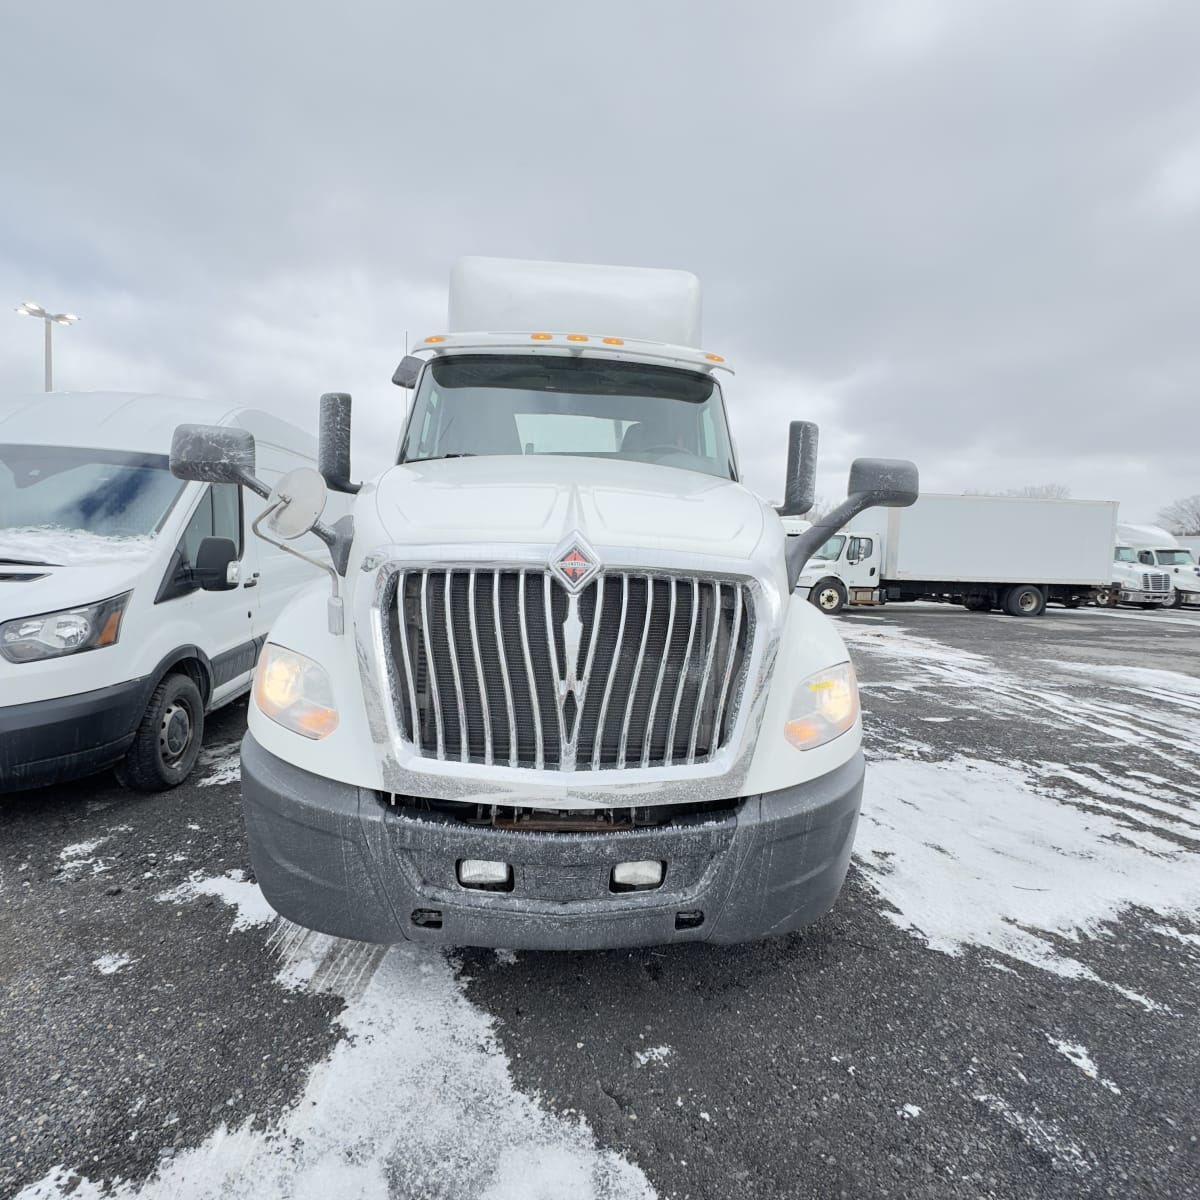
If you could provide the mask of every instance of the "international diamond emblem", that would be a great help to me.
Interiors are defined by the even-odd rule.
[[[554,574],[571,593],[578,592],[599,573],[600,565],[597,557],[581,539],[574,538],[569,540],[555,552],[550,562],[551,569]]]

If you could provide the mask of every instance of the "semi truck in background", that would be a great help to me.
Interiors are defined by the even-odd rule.
[[[0,402],[0,793],[52,784],[115,766],[123,782],[144,792],[171,788],[188,777],[201,747],[206,713],[246,693],[265,633],[293,593],[313,582],[310,566],[250,536],[263,502],[225,483],[182,483],[169,471],[168,452],[178,422],[200,418],[257,440],[260,476],[272,482],[294,468],[315,463],[316,438],[269,414],[217,403],[155,395],[97,392],[41,394]],[[314,537],[307,552],[325,550]]]
[[[242,753],[243,804],[252,860],[263,893],[280,914],[308,928],[371,942],[419,941],[502,947],[591,948],[697,940],[728,943],[788,932],[830,908],[846,875],[864,773],[856,682],[845,646],[831,624],[792,594],[801,563],[840,525],[872,505],[911,505],[917,494],[912,463],[860,459],[851,467],[847,501],[813,527],[787,538],[777,512],[742,485],[725,414],[726,361],[701,347],[699,282],[687,272],[471,258],[452,270],[448,323],[401,362],[393,381],[414,392],[393,465],[376,478],[354,483],[349,456],[350,397],[332,392],[321,399],[320,473],[299,470],[269,490],[256,474],[254,440],[246,433],[186,424],[176,431],[171,467],[179,477],[269,492],[264,530],[278,541],[313,530],[331,550],[331,585],[294,599],[273,626],[258,664]],[[792,422],[783,516],[800,517],[813,506],[816,428]],[[352,515],[333,526],[322,519],[327,489],[353,495]]]
[[[798,577],[797,592],[826,613],[837,613],[848,605],[873,605],[897,601],[937,600],[960,604],[972,612],[999,609],[1013,616],[1039,616],[1051,600],[1072,608],[1102,596],[1108,590],[1117,510],[1116,502],[963,495],[924,494],[912,507],[869,514],[819,546]]]
[[[1193,550],[1167,531],[1155,526],[1119,523],[1117,527],[1117,544],[1132,551],[1141,573],[1153,580],[1159,591],[1165,593],[1163,602],[1175,608],[1200,606],[1200,573]]]

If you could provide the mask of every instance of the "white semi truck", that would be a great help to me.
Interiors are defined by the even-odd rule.
[[[452,271],[448,331],[426,337],[393,378],[414,393],[393,466],[362,484],[350,482],[348,395],[322,397],[320,472],[297,472],[269,494],[269,528],[278,539],[313,530],[330,546],[337,570],[279,616],[259,662],[242,753],[243,803],[253,865],[265,896],[280,913],[306,927],[371,942],[425,941],[507,947],[584,948],[699,940],[728,943],[788,932],[831,907],[847,870],[864,774],[856,681],[846,648],[831,624],[791,593],[801,562],[838,527],[868,506],[912,504],[918,483],[912,463],[861,459],[851,467],[848,501],[818,526],[787,540],[778,514],[741,484],[725,416],[723,358],[699,348],[699,281],[683,272],[466,258]],[[249,437],[187,425],[177,431],[171,469],[186,479],[237,481],[262,494]],[[799,516],[812,506],[816,427],[792,423],[784,513]],[[326,487],[355,494],[352,515],[331,528],[319,521]]]
[[[1165,530],[1154,526],[1120,523],[1117,527],[1117,544],[1133,552],[1140,573],[1153,576],[1161,591],[1166,593],[1164,602],[1175,608],[1200,606],[1200,572],[1192,549]]]
[[[827,613],[837,613],[848,605],[872,605],[892,601],[936,600],[957,603],[974,612],[999,608],[1013,616],[1039,616],[1051,599],[1072,608],[1107,593],[1117,508],[1116,502],[924,494],[913,507],[868,515],[818,548],[797,579],[797,593]]]

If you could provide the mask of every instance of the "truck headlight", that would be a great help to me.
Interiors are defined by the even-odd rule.
[[[324,738],[337,728],[338,716],[333,700],[331,683],[327,672],[316,662],[305,656],[278,645],[267,643],[256,667],[254,687],[254,701],[264,714],[287,729],[314,740]]]
[[[92,604],[34,616],[11,619],[0,624],[0,652],[9,662],[20,663],[59,657],[96,649],[115,644],[118,640],[122,618],[131,593],[127,593]]]
[[[827,743],[849,730],[860,715],[856,676],[852,664],[847,662],[826,669],[809,676],[798,685],[792,704],[792,717],[784,725],[784,736],[790,744],[801,750],[811,749]]]

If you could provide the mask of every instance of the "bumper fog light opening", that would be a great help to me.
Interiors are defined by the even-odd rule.
[[[456,870],[458,881],[462,887],[474,890],[501,891],[511,891],[513,887],[513,872],[510,864],[501,861],[487,860],[464,859],[458,861]]]
[[[613,892],[623,892],[637,890],[651,890],[661,886],[665,877],[666,863],[655,860],[640,860],[619,863],[614,866],[611,873],[610,888]]]

